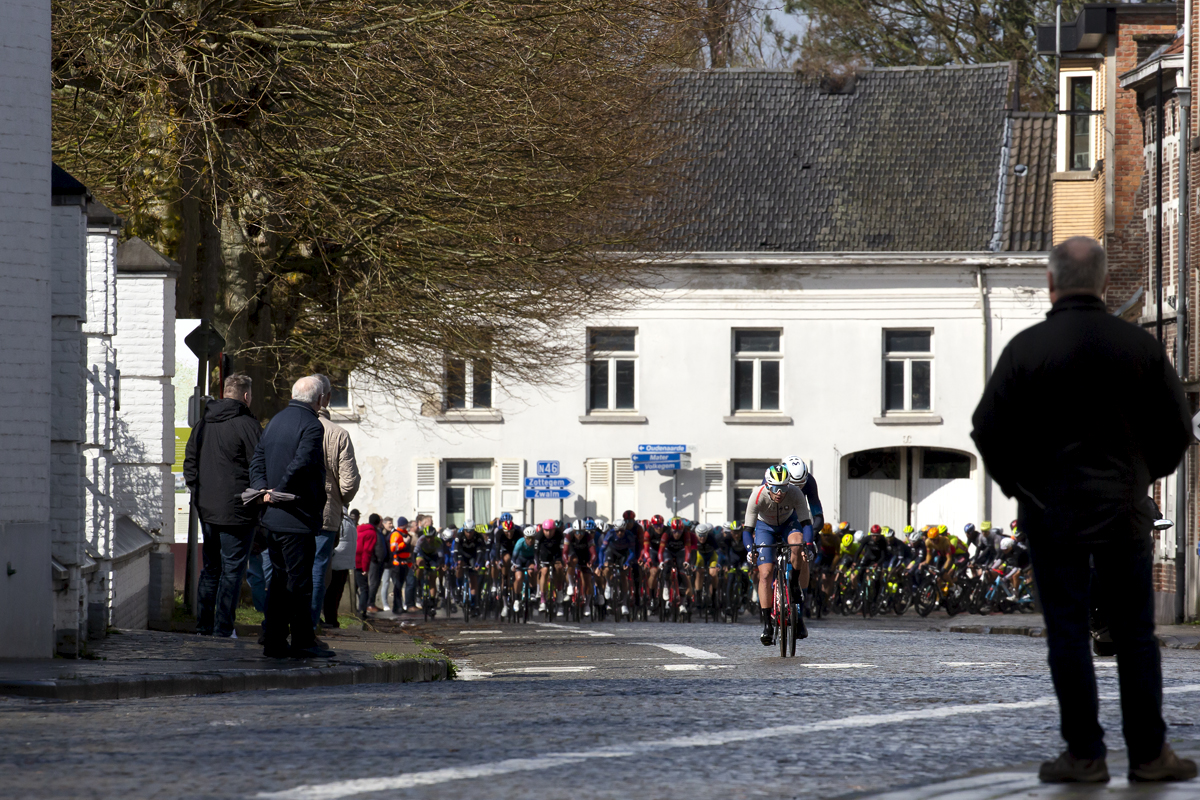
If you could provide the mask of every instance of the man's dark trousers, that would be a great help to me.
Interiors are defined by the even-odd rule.
[[[202,546],[202,567],[198,582],[197,593],[197,632],[203,635],[210,635],[214,633],[217,599],[222,571],[221,537],[219,528],[201,522],[203,539]]]
[[[1152,543],[1149,531],[1130,531],[1125,536],[1098,543],[1081,543],[1057,531],[1039,530],[1035,520],[1026,520],[1033,566],[1046,625],[1051,673],[1060,706],[1062,734],[1072,755],[1083,759],[1099,759],[1107,753],[1098,719],[1098,697],[1092,657],[1089,621],[1091,591],[1110,598],[1110,630],[1116,650],[1124,736],[1131,764],[1150,762],[1160,754],[1166,733],[1162,716],[1161,653],[1154,631],[1154,604],[1152,580]],[[1096,584],[1092,584],[1091,560],[1095,564]]]
[[[268,543],[272,572],[268,591],[266,616],[264,622],[265,635],[264,650],[270,655],[284,655],[288,649],[288,637],[290,633],[292,650],[301,650],[313,647],[316,643],[311,610],[313,585],[312,574],[315,551],[315,535],[311,533],[297,533],[268,531]]]
[[[204,540],[203,549],[204,565],[200,578],[198,596],[198,631],[228,638],[233,633],[236,610],[240,597],[241,585],[245,577],[254,528],[253,524],[236,526],[204,524]]]

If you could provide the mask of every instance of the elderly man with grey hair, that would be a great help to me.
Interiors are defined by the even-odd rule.
[[[316,538],[316,553],[313,570],[312,618],[314,627],[318,625],[324,604],[328,571],[331,555],[338,542],[346,505],[352,501],[360,485],[360,476],[349,432],[330,419],[329,405],[332,399],[332,384],[328,377],[317,373],[314,377],[322,383],[322,394],[318,413],[323,432],[326,501],[323,512],[322,527]],[[335,628],[340,626],[335,615],[333,619],[326,618],[325,625]]]
[[[269,490],[263,499],[267,506],[260,522],[267,531],[271,573],[264,624],[264,653],[267,657],[328,658],[334,653],[317,642],[311,616],[313,568],[316,536],[321,529],[326,498],[322,427],[318,416],[323,388],[319,379],[309,376],[296,381],[292,389],[292,401],[272,418],[257,446],[250,467],[251,488]],[[281,500],[274,492],[293,495],[295,499]]]
[[[1061,732],[1068,748],[1056,760],[1043,763],[1038,777],[1045,782],[1105,782],[1109,780],[1092,655],[1089,622],[1092,594],[1116,601],[1105,603],[1118,664],[1124,737],[1128,750],[1130,781],[1186,781],[1197,775],[1195,762],[1177,757],[1166,740],[1159,645],[1155,637],[1151,529],[1157,513],[1147,490],[1153,481],[1173,473],[1192,438],[1190,417],[1180,381],[1161,344],[1147,332],[1108,313],[1103,297],[1107,281],[1105,250],[1094,240],[1075,236],[1054,247],[1049,259],[1048,282],[1052,307],[1044,321],[1016,335],[1001,354],[974,415],[972,435],[991,475],[1007,496],[1018,499],[1018,521],[1027,538],[1045,620],[1051,674],[1060,706]]]

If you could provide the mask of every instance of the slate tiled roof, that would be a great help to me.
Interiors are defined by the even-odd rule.
[[[986,251],[995,236],[996,211],[1010,66],[1004,63],[964,67],[870,69],[859,74],[850,90],[830,94],[814,81],[789,71],[733,70],[681,72],[670,93],[680,104],[685,132],[683,184],[648,206],[643,212],[669,222],[671,231],[662,245],[672,251]]]
[[[1005,195],[1001,249],[1009,251],[1048,251],[1052,246],[1052,174],[1054,169],[1056,138],[1056,116],[1052,113],[1017,112],[1012,114],[1011,145],[1005,182]]]

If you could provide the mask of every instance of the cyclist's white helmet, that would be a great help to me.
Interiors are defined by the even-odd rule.
[[[1014,539],[1008,537],[1004,537],[1000,542],[999,548],[1002,553],[1006,553],[1012,549],[1014,545]]]
[[[854,533],[854,543],[862,543],[865,538],[865,532],[860,530]]]
[[[768,488],[777,490],[786,486],[789,481],[789,473],[787,467],[781,463],[770,467],[766,472],[764,478],[765,483]]]
[[[710,523],[702,523],[697,526],[696,531],[697,537],[705,537],[709,535],[713,532],[714,528]]]
[[[455,529],[451,527],[448,527],[442,530],[441,539],[445,542],[451,542],[454,538],[456,533]]]
[[[571,526],[571,531],[579,531],[584,530],[584,523],[581,517],[574,520]]]
[[[535,538],[537,530],[535,526],[530,525],[524,527],[522,533],[525,538]]]
[[[789,475],[789,482],[801,488],[806,484],[809,475],[806,463],[799,456],[791,455],[785,458],[782,463],[787,468]]]

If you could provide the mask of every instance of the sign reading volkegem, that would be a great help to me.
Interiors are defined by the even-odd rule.
[[[665,444],[642,444],[638,446],[638,453],[663,454],[682,454],[687,452],[687,445]]]

